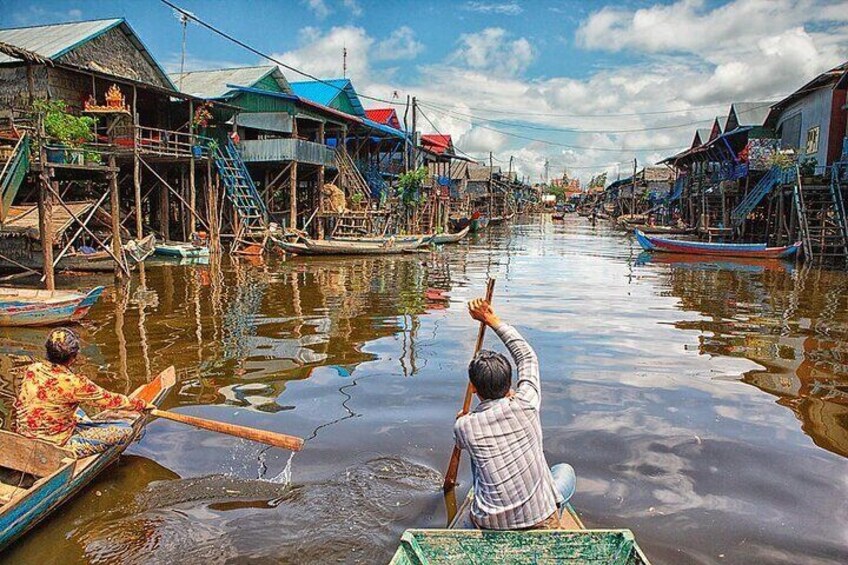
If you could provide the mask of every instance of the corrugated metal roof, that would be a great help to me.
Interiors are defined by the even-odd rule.
[[[377,108],[375,109],[367,109],[365,110],[367,118],[376,122],[392,127],[396,129],[400,129],[400,123],[395,109],[391,108]]]
[[[774,102],[764,101],[759,102],[734,102],[731,106],[731,111],[735,112],[737,121],[736,126],[762,126]],[[727,123],[724,128],[727,129]]]
[[[282,92],[290,92],[290,88],[283,75],[275,65],[257,66],[184,72],[170,74],[171,79],[183,93],[208,99],[217,99],[228,98],[237,91],[229,85],[252,87],[269,75],[274,74]]]
[[[347,96],[356,116],[365,116],[365,111],[349,79],[331,79],[322,81],[303,81],[290,83],[292,90],[297,96],[311,100],[325,106],[332,106],[332,102],[341,94],[343,93]]]
[[[284,112],[242,112],[235,117],[236,125],[249,128],[282,133],[291,133],[293,130],[292,126],[293,122],[292,116]]]
[[[423,147],[438,154],[442,154],[448,151],[453,146],[451,135],[431,134],[423,134],[421,137],[421,143]]]
[[[123,19],[118,18],[37,26],[20,28],[0,29],[0,41],[25,49],[47,58],[54,59],[66,53],[75,47],[97,36],[122,23]],[[4,54],[0,54],[0,64],[17,62],[19,60]]]

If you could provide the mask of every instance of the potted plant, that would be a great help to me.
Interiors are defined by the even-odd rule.
[[[101,154],[95,151],[90,150],[86,150],[84,153],[84,158],[85,164],[90,165],[102,165],[102,158]]]
[[[52,144],[45,147],[48,161],[55,163],[64,163],[68,158],[66,148],[80,148],[85,142],[94,140],[93,128],[96,123],[96,119],[88,116],[76,116],[68,112],[65,101],[57,99],[58,100],[38,100],[34,102],[33,107],[42,117],[45,134],[53,140]],[[72,155],[71,158],[75,160],[79,158]]]

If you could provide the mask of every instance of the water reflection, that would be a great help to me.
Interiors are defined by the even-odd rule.
[[[3,556],[10,562],[141,562],[189,559],[212,562],[241,559],[375,563],[388,560],[404,527],[442,527],[445,518],[439,477],[451,449],[450,426],[464,391],[466,368],[476,330],[461,304],[480,293],[489,274],[498,276],[495,304],[533,342],[543,366],[546,454],[551,462],[572,462],[581,478],[575,504],[589,526],[631,527],[655,563],[843,562],[848,544],[842,525],[848,521],[844,475],[848,443],[848,275],[784,263],[699,260],[642,254],[626,234],[576,218],[558,224],[534,217],[430,254],[384,258],[299,258],[256,262],[226,257],[199,266],[165,262],[147,266],[125,286],[111,288],[80,328],[86,346],[78,369],[109,388],[129,392],[168,364],[176,365],[179,381],[166,406],[193,414],[310,438],[288,468],[288,453],[162,421],[152,423],[127,457],[60,513]],[[14,368],[41,353],[44,330],[0,329],[0,399],[11,397]],[[87,277],[62,281],[67,287],[110,281]],[[273,482],[290,468],[293,484]],[[460,482],[468,486],[467,461],[461,469]]]

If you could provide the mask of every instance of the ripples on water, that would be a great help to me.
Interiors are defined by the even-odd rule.
[[[432,254],[393,258],[301,259],[259,265],[226,259],[221,267],[153,264],[124,291],[111,289],[81,328],[87,346],[79,369],[112,389],[128,392],[169,364],[176,364],[180,381],[166,403],[170,409],[311,438],[297,455],[163,421],[154,422],[121,462],[3,557],[13,563],[282,562],[386,562],[406,527],[442,527],[445,519],[439,478],[451,448],[451,424],[460,401],[475,330],[463,303],[482,292],[487,274],[497,274],[496,307],[535,345],[543,366],[545,447],[549,462],[572,462],[580,477],[574,504],[590,527],[631,527],[654,563],[843,563],[848,561],[848,464],[848,275],[770,262],[699,261],[642,254],[627,235],[571,217],[563,224],[534,218]],[[44,331],[1,329],[2,373],[41,348]],[[102,281],[89,277],[63,281],[69,285],[90,285]],[[467,462],[460,473],[467,486]]]

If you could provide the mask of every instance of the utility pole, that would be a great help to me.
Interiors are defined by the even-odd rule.
[[[635,190],[636,184],[637,164],[637,160],[638,159],[634,158],[633,174],[632,178],[631,189],[631,218],[633,218],[635,211]]]
[[[489,159],[490,167],[489,172],[488,195],[488,215],[490,219],[492,215],[492,189],[493,167],[493,154],[490,150],[489,155]]]
[[[178,17],[182,25],[182,39],[181,58],[180,73],[179,88],[181,92],[182,90],[183,78],[185,66],[186,44],[186,33],[187,29],[188,17],[184,13],[179,13]]]
[[[404,148],[403,162],[404,168],[405,173],[409,172],[410,145],[408,120],[407,120],[410,108],[410,97],[411,96],[407,95],[406,105],[403,118],[403,122],[404,130],[406,134],[406,138]]]
[[[414,95],[412,98],[412,126],[413,152],[412,168],[417,170],[418,164],[418,149],[419,142],[418,142],[417,119],[417,99]]]

